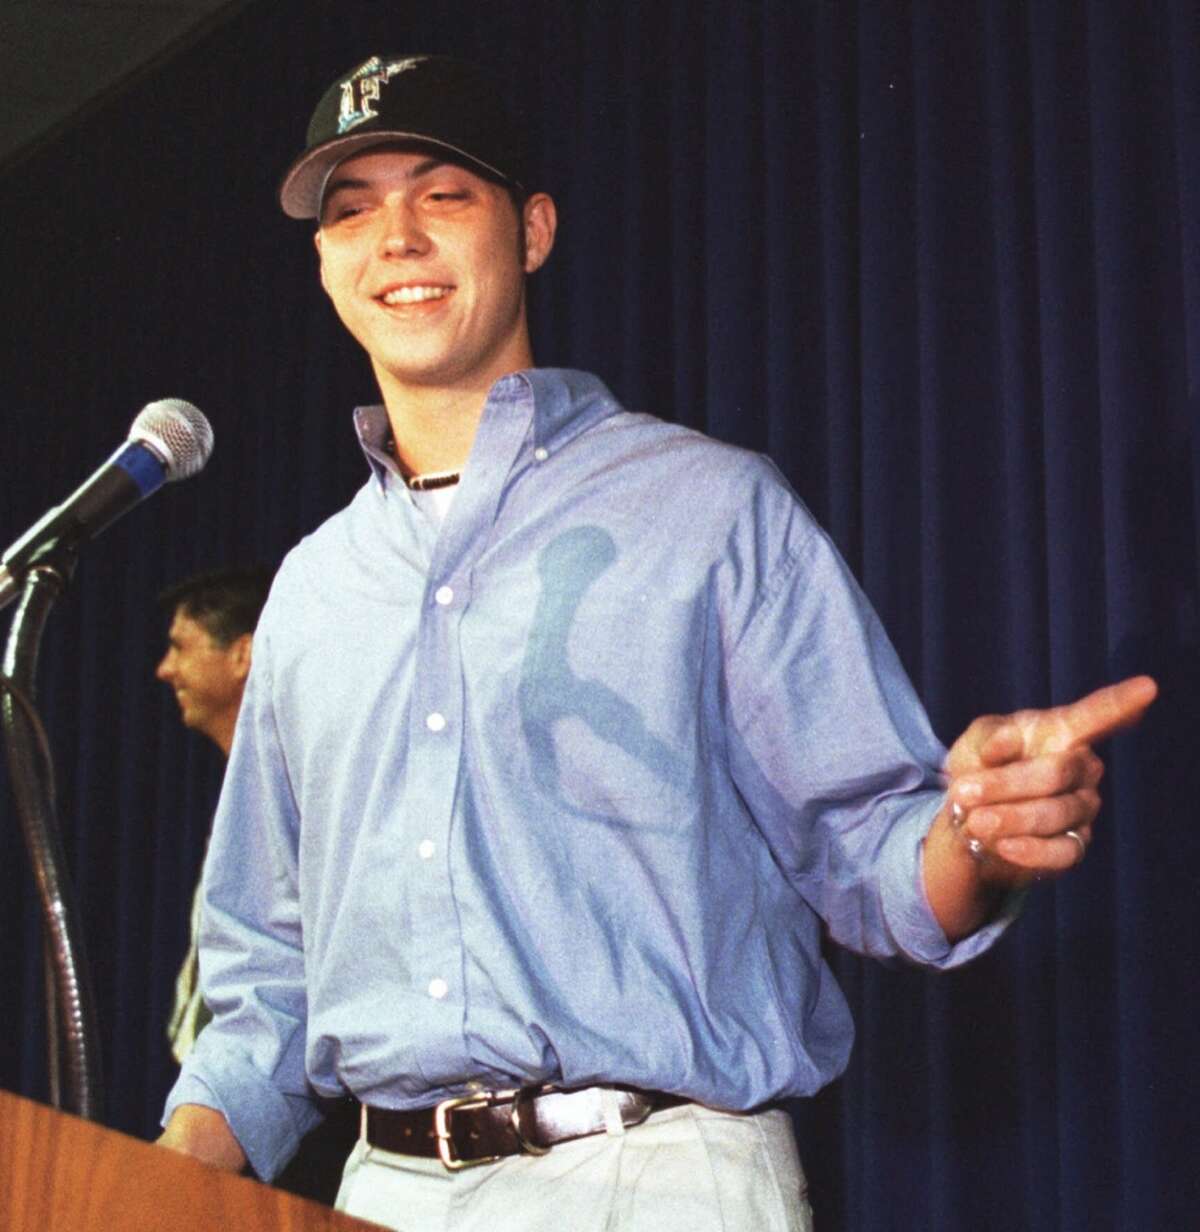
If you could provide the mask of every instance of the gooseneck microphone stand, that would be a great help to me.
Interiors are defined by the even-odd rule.
[[[48,1062],[52,1105],[95,1122],[101,1118],[102,1087],[94,997],[82,938],[79,910],[66,868],[55,805],[53,774],[45,733],[32,702],[41,637],[51,607],[72,577],[76,552],[61,547],[48,551],[25,575],[21,598],[9,630],[0,682],[0,724],[4,732],[14,796],[37,887],[46,933],[46,1003]]]

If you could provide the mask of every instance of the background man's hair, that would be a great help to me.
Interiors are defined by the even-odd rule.
[[[158,596],[158,602],[170,618],[177,611],[200,624],[216,642],[225,647],[244,634],[253,632],[268,594],[273,572],[263,565],[216,568],[189,576],[164,589]]]

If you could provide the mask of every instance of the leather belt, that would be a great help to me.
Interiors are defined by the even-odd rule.
[[[542,1155],[559,1143],[607,1131],[609,1116],[619,1116],[623,1126],[632,1127],[646,1120],[654,1111],[688,1102],[681,1096],[623,1087],[593,1087],[567,1091],[547,1085],[469,1094],[448,1099],[430,1108],[404,1111],[365,1107],[365,1136],[369,1144],[395,1153],[440,1159],[447,1169],[454,1171],[524,1153]]]

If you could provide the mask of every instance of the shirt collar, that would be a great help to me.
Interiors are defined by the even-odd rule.
[[[499,379],[490,389],[481,421],[510,413],[526,404],[531,393],[534,405],[531,440],[527,447],[543,460],[600,420],[620,409],[603,382],[589,373],[566,369],[538,368],[513,373]],[[403,484],[402,471],[384,446],[391,428],[383,405],[366,405],[354,410],[355,430],[367,461],[381,489],[387,490],[390,475]]]
[[[619,411],[619,406],[604,383],[593,374],[569,369],[538,368],[513,375],[529,385],[535,404],[532,448],[547,450],[551,455],[599,421]]]
[[[381,489],[387,490],[390,474],[403,484],[403,476],[395,460],[387,451],[386,444],[390,429],[385,407],[381,405],[369,405],[356,408],[354,412],[354,426],[361,447],[368,463]]]

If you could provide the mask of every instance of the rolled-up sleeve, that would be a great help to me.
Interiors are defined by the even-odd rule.
[[[294,1152],[303,1133],[321,1118],[305,1076],[306,999],[298,885],[298,813],[276,727],[271,684],[270,640],[265,617],[255,638],[253,660],[204,869],[200,954],[201,990],[214,1018],[200,1034],[167,1101],[163,1123],[181,1104],[199,1104],[221,1111],[257,1174],[267,1180],[276,1174]]]
[[[884,959],[896,957],[935,967],[953,967],[971,959],[992,945],[1018,912],[1020,897],[1014,896],[985,928],[951,946],[927,903],[922,876],[922,844],[944,799],[941,771],[945,753],[876,614],[830,541],[799,502],[788,496],[793,508],[785,515],[772,510],[772,525],[781,527],[777,542],[759,526],[744,551],[759,554],[757,576],[762,579],[729,659],[730,755],[737,785],[783,872],[822,919],[836,942],[858,953]]]

